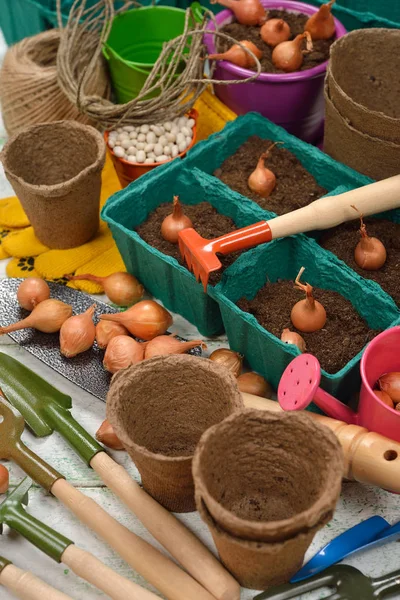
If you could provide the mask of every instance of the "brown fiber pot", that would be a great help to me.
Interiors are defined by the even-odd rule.
[[[293,575],[297,572],[302,565],[306,552],[318,530],[329,521],[329,517],[319,523],[312,529],[298,535],[283,542],[273,543],[244,540],[231,535],[225,531],[213,520],[199,493],[196,492],[196,505],[202,519],[207,525],[210,531],[222,562],[240,584],[243,587],[258,590],[265,590],[270,587],[288,582]]]
[[[107,417],[140,472],[143,486],[156,500],[169,510],[176,512],[189,512],[195,510],[194,487],[192,472],[192,460],[194,451],[201,436],[209,427],[219,422],[235,411],[243,408],[243,401],[235,379],[227,369],[211,361],[188,355],[169,355],[150,359],[119,372],[113,378],[107,398]]]
[[[271,413],[264,411],[246,410],[230,416],[204,433],[197,447],[193,462],[193,473],[196,491],[202,498],[214,521],[226,532],[238,538],[260,542],[283,542],[326,522],[332,517],[340,491],[344,466],[342,449],[335,435],[327,428],[315,422],[305,413]]]
[[[99,226],[99,217],[101,182],[101,172],[104,165],[106,146],[101,134],[92,127],[72,121],[59,121],[51,123],[37,124],[24,129],[11,138],[6,144],[0,156],[6,175],[21,203],[34,229],[35,234],[41,242],[51,248],[64,249],[82,245],[95,236]]]

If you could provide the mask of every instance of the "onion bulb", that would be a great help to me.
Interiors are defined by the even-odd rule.
[[[178,243],[178,238],[180,231],[184,230],[184,229],[193,227],[192,221],[184,213],[178,196],[174,196],[173,201],[173,208],[172,213],[163,220],[161,227],[161,236],[167,241],[174,244]]]
[[[240,375],[242,367],[243,360],[243,356],[238,353],[226,348],[216,349],[210,356],[209,359],[222,365],[230,371],[236,378]]]
[[[306,23],[304,29],[309,32],[313,40],[327,40],[333,37],[336,30],[334,18],[331,12],[332,5],[334,4],[335,0],[331,0],[327,4],[323,4],[316,13],[309,18]]]
[[[306,350],[306,345],[304,339],[298,333],[291,331],[287,328],[285,328],[282,333],[280,338],[282,342],[293,345],[297,346],[300,352],[304,353]]]
[[[265,166],[265,161],[270,155],[271,150],[278,144],[284,142],[275,142],[260,156],[255,170],[250,175],[248,179],[248,187],[253,192],[264,198],[268,198],[275,188],[276,184],[276,176],[272,171]]]
[[[374,390],[374,394],[383,402],[391,408],[394,408],[394,404],[391,398],[387,392],[379,390]]]
[[[272,390],[271,386],[267,380],[266,380],[260,375],[254,372],[249,372],[243,374],[239,376],[237,380],[240,391],[256,395],[261,397],[270,398],[272,394]]]
[[[26,318],[8,326],[0,328],[0,335],[11,333],[11,332],[27,328],[33,328],[45,333],[53,333],[59,331],[62,325],[72,314],[72,307],[59,300],[53,299],[48,299],[39,303]]]
[[[287,22],[282,19],[273,18],[267,20],[261,28],[260,30],[260,34],[263,41],[270,46],[273,47],[288,40],[291,36],[291,31],[289,26]]]
[[[121,335],[129,335],[127,330],[122,324],[101,320],[96,326],[96,340],[98,345],[100,349],[105,349],[112,338]]]
[[[110,422],[106,419],[101,425],[97,432],[96,432],[95,436],[98,441],[106,446],[115,450],[123,450],[125,449],[122,443],[116,435]]]
[[[312,51],[313,49],[311,37],[307,30],[303,33],[298,35],[295,39],[278,44],[274,49],[272,53],[272,61],[276,68],[286,72],[291,72],[298,71],[302,66],[304,59],[304,55]],[[300,49],[305,38],[307,40],[306,49]]]
[[[356,263],[361,269],[368,270],[378,270],[385,264],[387,256],[386,248],[378,238],[368,236],[366,227],[363,221],[363,216],[355,206],[351,206],[360,214],[360,228],[359,230],[361,238],[356,247],[354,253],[354,259]]]
[[[8,491],[9,487],[9,472],[7,468],[3,465],[0,464],[0,494],[4,494]]]
[[[211,60],[225,60],[243,68],[250,68],[256,66],[256,62],[251,54],[242,47],[243,46],[252,52],[259,60],[262,55],[262,51],[258,49],[254,43],[245,40],[240,42],[241,45],[235,44],[229,48],[226,52],[208,55],[207,58]],[[242,0],[234,0],[238,2]]]
[[[31,312],[36,305],[45,300],[50,298],[50,290],[48,285],[42,278],[31,277],[33,278],[28,278],[23,281],[18,288],[17,295],[17,299],[20,306]]]
[[[136,277],[125,272],[117,272],[105,277],[96,276],[91,274],[86,274],[71,276],[65,276],[72,281],[85,280],[95,282],[102,286],[105,293],[108,297],[110,301],[119,306],[130,306],[142,298],[144,293],[144,288],[136,278]]]
[[[115,322],[123,325],[132,335],[145,340],[150,340],[165,333],[173,321],[171,314],[156,302],[152,300],[142,300],[124,312],[112,314],[104,314],[100,315],[100,320]]]
[[[396,403],[400,402],[400,372],[390,372],[380,377],[378,381],[380,389],[388,394],[393,402]]]
[[[291,313],[291,320],[294,326],[299,330],[303,332],[314,332],[323,328],[326,322],[326,312],[321,303],[314,299],[312,286],[307,283],[303,285],[300,281],[301,276],[305,269],[303,266],[297,276],[295,282],[295,287],[306,294],[306,298],[296,303],[293,307]]]
[[[231,10],[234,14],[238,22],[245,25],[262,25],[266,19],[266,13],[265,9],[259,0],[211,0],[212,5],[213,4],[217,3]]]
[[[200,340],[194,340],[182,342],[176,339],[176,334],[171,335],[161,335],[148,342],[146,346],[144,358],[148,359],[154,356],[185,353],[185,352],[198,346],[204,348],[208,347]]]
[[[60,331],[60,348],[61,354],[67,358],[71,358],[91,348],[95,340],[95,326],[93,322],[93,316],[96,305],[94,304],[83,313],[70,317],[62,324]]]
[[[142,361],[144,358],[144,354],[146,343],[141,343],[128,336],[123,335],[121,336],[117,336],[111,339],[108,345],[104,356],[103,365],[106,370],[113,374],[120,370]]]

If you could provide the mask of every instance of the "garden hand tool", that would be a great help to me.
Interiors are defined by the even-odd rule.
[[[217,599],[239,598],[239,585],[220,563],[192,532],[187,529],[178,519],[143,490],[130,476],[127,471],[104,452],[104,448],[83,429],[70,413],[72,405],[71,398],[61,392],[16,360],[0,352],[0,388],[9,402],[22,414],[28,426],[37,437],[49,435],[55,430],[64,438],[84,461],[98,473],[102,480],[127,506],[141,521],[148,530],[193,577]]]
[[[66,565],[77,575],[101,590],[114,600],[157,600],[158,596],[123,577],[105,565],[90,553],[79,548],[70,540],[49,527],[28,513],[24,508],[23,504],[27,505],[29,500],[28,493],[33,481],[27,477],[14,490],[0,505],[0,533],[2,533],[2,525],[5,524],[20,534],[55,561]]]
[[[351,425],[339,420],[309,412],[308,415],[331,429],[339,439],[344,453],[345,465],[344,478],[374,485],[400,494],[400,460],[396,460],[400,455],[400,443],[394,441],[374,432],[370,432],[366,428],[355,425]],[[283,410],[278,402],[242,392],[245,407],[276,412]]]
[[[282,585],[256,596],[253,600],[284,600],[297,599],[303,594],[328,587],[334,589],[333,593],[328,596],[323,596],[324,600],[372,600],[381,599],[400,590],[400,570],[395,571],[379,578],[371,578],[363,574],[357,569],[353,567],[345,565],[336,565],[326,570],[323,574],[315,576],[303,582]]]
[[[179,234],[179,246],[181,254],[188,266],[193,272],[197,280],[201,280],[206,291],[210,273],[220,269],[222,265],[216,254],[226,255],[239,250],[244,250],[275,239],[314,230],[327,229],[353,219],[359,218],[359,214],[352,206],[366,216],[376,213],[378,208],[380,212],[400,207],[400,174],[392,177],[336,196],[321,198],[298,210],[276,217],[269,221],[261,221],[211,240],[204,239],[192,228],[183,229]]]
[[[146,542],[115,520],[94,501],[83,494],[67,482],[63,476],[30,450],[20,439],[24,428],[24,419],[4,398],[0,396],[0,415],[3,419],[0,425],[0,458],[12,460],[22,468],[32,479],[62,502],[77,518],[100,536],[133,568],[170,600],[214,600],[213,596],[169,559]]]
[[[31,573],[23,570],[15,566],[8,560],[0,556],[0,584],[9,590],[13,595],[22,600],[72,600],[71,597],[57,590],[35,576]]]
[[[369,549],[395,540],[400,537],[400,522],[390,526],[385,519],[377,516],[368,519],[349,529],[330,542],[321,550],[291,578],[291,583],[296,583],[319,573],[350,555],[360,551]],[[381,523],[385,524],[383,529]]]

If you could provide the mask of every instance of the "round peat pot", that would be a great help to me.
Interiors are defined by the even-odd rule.
[[[108,145],[109,132],[107,131],[104,135],[105,140],[118,177],[122,187],[125,188],[133,181],[160,165],[169,163],[172,161],[166,161],[162,163],[145,164],[143,163],[133,163],[116,156],[113,151]],[[187,115],[190,118],[194,119],[196,122],[193,128],[193,136],[190,145],[181,153],[176,158],[183,158],[196,142],[196,132],[198,113],[196,109],[192,109]]]
[[[374,338],[367,347],[362,357],[360,366],[362,382],[358,412],[358,424],[389,438],[400,442],[400,412],[387,406],[374,394],[373,389],[381,376],[390,372],[400,372],[400,326],[396,326],[383,332]],[[393,455],[384,456],[386,460],[393,460],[398,458],[396,451]]]
[[[119,103],[126,103],[138,95],[160,54],[164,43],[177,37],[183,33],[185,21],[185,10],[166,6],[149,6],[151,7],[135,8],[120,14],[114,18],[109,36],[103,49],[103,53],[108,63],[114,89]],[[150,98],[158,95],[160,91],[155,91],[147,96]]]
[[[211,426],[219,422],[235,411],[243,408],[243,401],[235,379],[227,369],[211,361],[188,355],[169,355],[150,359],[119,372],[113,378],[107,398],[107,417],[140,472],[143,487],[164,507],[173,512],[189,512],[195,510],[194,487],[192,472],[192,460],[195,448],[202,434]]]
[[[331,519],[340,493],[344,466],[342,449],[335,435],[324,426],[320,425],[303,413],[273,413],[255,410],[244,410],[233,414],[204,433],[196,449],[193,462],[193,471],[197,507],[211,530],[222,561],[243,586],[259,589],[288,581],[301,565],[305,553],[317,530]]]
[[[50,123],[37,124],[21,130],[6,143],[0,156],[7,177],[23,207],[38,239],[48,247],[56,249],[65,249],[79,246],[89,241],[97,232],[99,225],[99,217],[101,182],[101,172],[105,162],[106,146],[101,134],[93,127],[72,121],[58,121]]]
[[[241,115],[251,111],[256,111],[304,141],[312,143],[321,139],[323,132],[324,108],[324,79],[328,60],[313,68],[303,71],[283,74],[261,73],[256,80],[250,83],[234,85],[214,85],[216,96],[236,113]],[[227,61],[217,61],[214,78],[222,81],[239,80],[250,77],[255,72],[237,66]],[[267,10],[277,9],[310,15],[318,12],[318,7],[291,0],[260,0]],[[216,21],[219,28],[234,21],[234,14],[229,10],[224,10],[216,15]],[[214,34],[208,32],[203,39],[209,54],[216,53]],[[336,30],[336,39],[346,34],[346,28],[335,18]],[[214,24],[210,21],[207,25],[207,30],[215,30]]]

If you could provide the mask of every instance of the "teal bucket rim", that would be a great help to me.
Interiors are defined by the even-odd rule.
[[[144,74],[149,74],[155,64],[154,62],[150,63],[137,62],[123,58],[119,53],[109,45],[108,40],[103,44],[102,53],[108,62],[110,59],[107,53],[112,54],[114,58],[116,58],[127,66],[134,68]],[[131,13],[138,11],[153,11],[155,10],[164,12],[186,13],[186,10],[177,7],[167,6],[152,5],[150,6],[146,6],[134,8],[130,10],[115,16],[112,23],[110,34],[115,22],[119,21]]]

